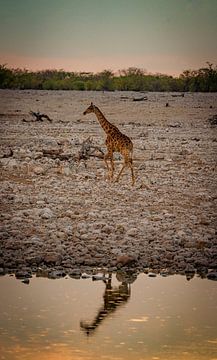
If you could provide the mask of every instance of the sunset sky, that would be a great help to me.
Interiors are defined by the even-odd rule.
[[[36,0],[0,0],[0,63],[13,67],[19,67],[34,70],[53,68],[74,71],[90,71],[97,72],[107,68],[114,71],[132,66],[142,68],[153,73],[160,72],[178,76],[184,69],[197,69],[205,65],[206,61],[217,64],[217,0]]]

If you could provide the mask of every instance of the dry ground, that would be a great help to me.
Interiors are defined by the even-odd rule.
[[[217,194],[216,189],[216,158],[217,140],[216,127],[211,127],[208,118],[217,113],[217,94],[187,94],[183,97],[175,97],[170,93],[147,93],[148,100],[136,102],[132,99],[143,94],[112,92],[30,91],[18,91],[0,90],[1,155],[0,163],[1,175],[1,216],[0,273],[19,272],[27,275],[40,269],[54,269],[68,273],[75,273],[81,269],[89,270],[103,266],[113,270],[125,265],[139,271],[145,270],[186,273],[193,274],[197,271],[201,276],[205,276],[210,269],[215,270],[217,266],[216,213]],[[95,158],[78,163],[73,158],[69,161],[54,160],[43,156],[42,149],[63,149],[63,153],[77,154],[83,141],[90,136],[95,144],[105,149],[104,142],[105,136],[94,115],[81,115],[92,101],[99,107],[110,122],[118,126],[121,131],[132,138],[134,145],[134,165],[136,176],[136,185],[131,187],[130,174],[126,171],[119,183],[110,183],[107,179],[103,160]],[[30,110],[46,113],[54,121],[31,122]],[[116,173],[121,165],[120,157],[116,154]],[[12,149],[14,156],[9,156]]]

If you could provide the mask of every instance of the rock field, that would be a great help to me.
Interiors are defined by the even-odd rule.
[[[122,268],[130,268],[137,272],[147,272],[168,274],[179,273],[192,277],[196,273],[203,277],[217,278],[217,235],[216,220],[217,188],[216,184],[217,128],[207,120],[217,113],[217,94],[186,93],[183,97],[170,93],[146,93],[147,100],[134,102],[133,97],[141,94],[113,92],[25,91],[0,90],[0,103],[1,142],[0,151],[1,193],[0,274],[15,273],[18,278],[30,277],[34,274],[57,277],[66,274],[79,277],[81,273],[93,272],[100,267],[113,271]],[[135,187],[131,186],[130,172],[126,171],[118,184],[107,181],[105,166],[102,159],[95,157],[77,162],[77,155],[83,141],[90,136],[94,144],[105,150],[105,135],[94,114],[83,116],[83,112],[92,101],[99,107],[109,121],[117,125],[122,132],[131,137],[134,144],[134,166],[136,177]],[[69,160],[54,159],[44,155],[43,150],[60,151],[64,154],[73,154]],[[47,114],[53,121],[32,121],[30,110]],[[121,165],[120,156],[116,154],[116,174]]]

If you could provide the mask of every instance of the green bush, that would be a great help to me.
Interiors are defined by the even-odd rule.
[[[147,74],[144,70],[132,67],[125,70],[120,70],[117,76],[110,70],[105,70],[97,74],[89,73],[84,73],[66,72],[63,70],[47,70],[35,72],[30,72],[25,69],[11,69],[6,67],[6,65],[0,65],[0,88],[23,89],[67,90],[87,90],[110,91],[118,90],[123,91],[168,91],[217,92],[217,67],[207,61],[207,66],[198,70],[185,70],[179,77],[175,77],[159,74]]]
[[[77,80],[73,82],[72,85],[72,90],[85,90],[85,82],[80,80]]]

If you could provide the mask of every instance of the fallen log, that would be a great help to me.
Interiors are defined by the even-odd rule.
[[[66,160],[68,161],[72,159],[75,159],[75,155],[70,153],[63,153],[63,149],[61,148],[59,149],[42,149],[42,152],[44,157],[48,157],[52,159],[58,159],[62,161]]]
[[[66,160],[68,161],[72,160],[76,161],[87,160],[91,158],[89,157],[95,157],[100,159],[104,159],[104,153],[102,149],[98,146],[94,145],[92,139],[88,138],[81,143],[81,147],[77,154],[68,153],[64,153],[62,148],[48,149],[42,149],[42,154],[44,154],[40,156],[47,157],[53,159],[58,159],[62,161]]]
[[[134,98],[133,97],[133,101],[145,101],[149,99],[145,96],[146,97]]]
[[[43,121],[43,119],[47,119],[48,121],[52,122],[52,119],[46,114],[42,114],[39,112],[35,112],[31,111],[28,113],[37,119],[33,119],[36,121]]]
[[[170,96],[175,97],[184,97],[184,93],[180,94],[173,94]]]

